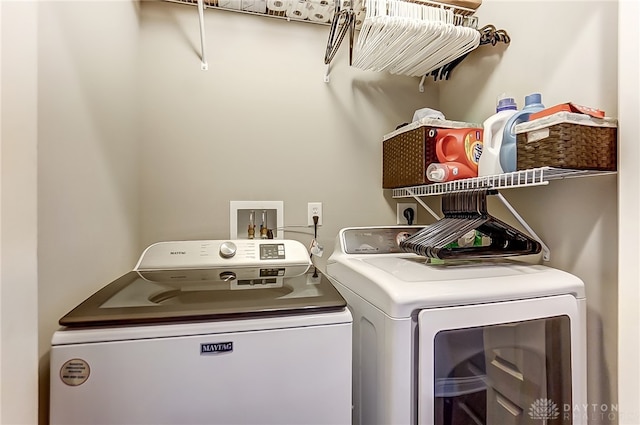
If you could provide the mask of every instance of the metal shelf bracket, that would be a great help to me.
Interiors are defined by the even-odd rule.
[[[208,70],[208,65],[206,59],[205,39],[204,16],[204,11],[205,7],[204,4],[204,0],[197,0],[198,11],[199,15],[200,36],[201,46],[201,70]]]
[[[550,261],[550,249],[527,223],[517,212],[511,205],[503,196],[499,191],[496,195],[505,206],[510,212],[527,231],[534,238],[541,244],[542,248],[542,256],[544,261]]]
[[[416,202],[417,202],[426,210],[438,221],[441,217],[432,210],[420,197],[416,195],[412,195]],[[408,190],[411,195],[411,189],[408,189]]]

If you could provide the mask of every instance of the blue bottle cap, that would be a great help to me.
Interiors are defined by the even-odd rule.
[[[542,103],[541,94],[539,93],[532,93],[532,94],[525,96],[525,106],[527,105],[536,104],[540,104]]]
[[[496,111],[499,112],[505,110],[517,110],[517,105],[515,99],[511,97],[505,97],[499,99],[497,105]]]

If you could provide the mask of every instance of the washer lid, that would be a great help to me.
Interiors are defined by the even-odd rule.
[[[247,268],[221,268],[143,271],[132,271],[104,287],[59,320],[62,326],[91,326],[190,321],[307,313],[345,309],[346,302],[329,281],[320,272],[316,278],[304,265],[291,267]]]

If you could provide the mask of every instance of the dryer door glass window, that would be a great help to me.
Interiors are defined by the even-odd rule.
[[[434,424],[441,425],[484,424],[490,425],[553,424],[571,424],[571,345],[570,320],[568,315],[461,329],[440,331],[434,337]]]

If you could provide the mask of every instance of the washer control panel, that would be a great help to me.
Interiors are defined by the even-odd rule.
[[[260,245],[260,260],[286,260],[285,251],[285,244],[277,243],[264,243]]]
[[[134,270],[150,270],[225,267],[281,266],[302,265],[311,266],[308,249],[300,242],[293,240],[285,240],[267,239],[265,240],[213,240],[160,242],[150,246],[144,251]]]

